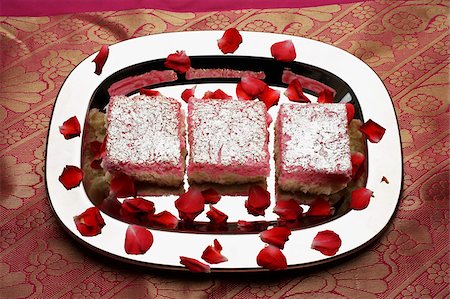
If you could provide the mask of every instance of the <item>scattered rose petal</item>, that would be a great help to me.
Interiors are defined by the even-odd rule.
[[[268,245],[259,252],[257,256],[257,264],[262,267],[268,269],[272,271],[277,270],[282,270],[287,268],[287,262],[286,258],[279,248],[275,246],[269,245]]]
[[[112,215],[116,215],[117,217],[115,218],[119,218],[122,205],[120,201],[114,196],[106,196],[108,197],[104,198],[100,205],[100,210],[107,214]]]
[[[294,199],[291,199],[287,200],[279,200],[277,201],[273,211],[275,213],[283,220],[291,221],[296,220],[302,216],[303,210],[301,206]]]
[[[106,225],[97,207],[91,207],[86,210],[81,214],[74,217],[74,221],[77,228],[81,235],[86,236],[95,236],[101,233],[101,229]]]
[[[187,104],[189,100],[192,97],[194,97],[195,89],[196,89],[196,85],[189,89],[186,89],[182,92],[181,97]]]
[[[75,166],[69,165],[67,165],[63,170],[62,174],[59,176],[59,180],[64,186],[67,190],[69,190],[78,186],[79,186],[83,178],[83,171],[79,168]]]
[[[154,203],[143,198],[132,198],[128,199],[125,199],[122,204],[121,211],[122,216],[126,219],[135,219],[139,220],[148,219],[149,215],[154,214],[155,210]]]
[[[101,159],[101,151],[102,143],[96,140],[94,141],[93,141],[89,144],[92,155],[93,155],[93,159]]]
[[[249,76],[245,76],[241,78],[240,82],[239,82],[243,92],[247,95],[253,99],[259,96],[264,90],[267,86],[267,84],[261,80],[254,77]]]
[[[326,89],[322,91],[321,91],[318,96],[317,102],[320,103],[332,103],[334,102],[334,98],[333,94],[330,90]]]
[[[381,182],[386,182],[384,183],[389,184],[389,181],[384,175],[381,180]]]
[[[266,86],[262,93],[258,96],[260,100],[264,102],[266,106],[267,109],[275,105],[277,105],[280,97],[280,91],[273,89],[268,86]]]
[[[178,218],[169,212],[165,210],[157,214],[149,215],[148,219],[150,224],[153,225],[171,229],[175,229],[177,227],[178,223]]]
[[[334,213],[328,201],[320,197],[318,197],[313,201],[311,203],[309,209],[306,214],[308,216],[330,216]]]
[[[107,45],[103,45],[100,50],[98,54],[96,56],[93,61],[96,65],[95,72],[95,74],[100,75],[108,57],[109,53],[109,48]]]
[[[171,54],[167,57],[165,63],[164,61],[164,66],[170,69],[172,69],[181,74],[185,73],[191,66],[191,62],[189,56],[186,55],[185,51],[176,51],[176,53]]]
[[[353,190],[351,194],[350,207],[351,208],[355,210],[360,210],[364,209],[369,205],[370,199],[373,193],[372,191],[366,188],[362,187],[355,190]]]
[[[111,178],[110,185],[110,194],[114,195],[120,198],[127,197],[135,196],[136,192],[133,178],[128,176],[124,174],[119,174]]]
[[[378,143],[382,138],[385,132],[385,128],[384,128],[375,122],[370,119],[362,125],[359,130],[365,135],[370,142],[374,143]]]
[[[210,266],[199,261],[195,259],[183,256],[180,256],[180,263],[185,266],[187,267],[190,272],[199,273],[211,273]]]
[[[231,96],[227,94],[223,91],[221,89],[217,89],[217,90],[213,92],[209,91],[206,91],[203,97],[203,99],[232,99],[232,96]]]
[[[145,228],[137,225],[129,225],[126,232],[125,241],[125,249],[126,253],[131,254],[144,254],[149,250],[153,243],[153,236],[151,232]]]
[[[284,247],[285,242],[289,240],[289,235],[291,235],[291,231],[289,228],[283,227],[274,227],[268,230],[267,230],[260,233],[260,237],[262,241],[271,245],[273,245],[279,248],[283,249]]]
[[[245,206],[247,209],[248,213],[255,216],[259,216],[259,215],[263,216],[265,215],[265,211],[270,205],[270,193],[266,190],[259,186],[255,185],[250,187],[249,192],[248,198],[245,202]]]
[[[311,248],[319,251],[323,254],[328,256],[332,256],[336,254],[340,247],[342,243],[341,239],[340,239],[339,235],[334,232],[329,230],[325,230],[325,231],[318,232],[314,239],[312,243]]]
[[[204,209],[204,205],[205,201],[201,192],[201,191],[195,188],[190,188],[187,192],[181,195],[175,202],[175,206],[179,212],[179,217],[183,220],[189,222],[193,221]]]
[[[290,40],[286,40],[280,42],[274,43],[271,47],[271,54],[276,60],[284,62],[289,62],[293,61],[296,57],[296,53],[294,45],[292,41]]]
[[[225,31],[221,39],[218,40],[218,46],[221,51],[225,54],[229,53],[233,53],[236,51],[243,40],[241,35],[237,29],[235,28],[230,28]]]
[[[63,122],[63,126],[59,126],[59,130],[66,140],[69,139],[79,136],[80,136],[81,132],[81,129],[80,124],[76,116],[74,116]]]
[[[209,245],[204,251],[202,255],[202,259],[211,264],[216,264],[228,261],[226,257],[221,254],[222,248],[221,244],[219,243],[217,239],[214,240],[214,244],[213,246]]]
[[[159,91],[150,89],[141,88],[140,90],[140,94],[143,95],[151,96],[152,97],[157,96],[161,96],[161,93]]]
[[[221,199],[221,195],[215,190],[212,188],[208,188],[210,189],[203,190],[202,193],[203,196],[205,201],[205,204],[215,204]]]
[[[249,95],[243,90],[241,82],[238,82],[237,86],[236,87],[236,95],[238,99],[245,100],[252,100],[253,98],[253,97]]]
[[[352,119],[353,119],[355,114],[355,110],[354,105],[350,103],[346,103],[345,106],[346,104],[347,117],[348,123],[350,123]]]
[[[210,211],[207,212],[206,215],[211,221],[212,223],[221,224],[219,223],[224,223],[227,221],[228,217],[226,214],[212,206],[210,206]]]
[[[309,103],[311,101],[304,95],[300,81],[298,79],[294,79],[289,84],[284,94],[288,99],[292,101],[297,102]]]
[[[362,172],[359,171],[361,167],[365,160],[365,156],[361,153],[359,152],[355,152],[351,154],[352,172],[352,176],[354,179],[358,179],[362,173]]]

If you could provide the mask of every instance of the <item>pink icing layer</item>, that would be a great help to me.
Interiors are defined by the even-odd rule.
[[[155,84],[167,82],[172,82],[177,80],[177,75],[175,71],[171,70],[165,70],[161,71],[157,70],[152,70],[152,71],[136,76],[126,78],[116,82],[112,84],[108,90],[109,96],[124,95],[130,93],[144,87]]]
[[[332,88],[320,82],[301,75],[296,74],[291,71],[287,69],[286,68],[283,72],[282,77],[282,81],[283,83],[290,84],[294,79],[298,79],[300,82],[303,88],[310,90],[318,94],[323,91],[326,90],[330,92],[334,95],[336,94],[336,91]]]

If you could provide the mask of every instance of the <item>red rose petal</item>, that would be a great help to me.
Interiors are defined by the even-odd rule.
[[[170,69],[174,70],[178,73],[182,74],[184,73],[190,68],[191,64],[189,56],[186,55],[185,51],[176,51],[176,53],[171,54],[167,57],[165,63],[164,61],[164,66]]]
[[[284,94],[288,97],[288,99],[292,101],[297,102],[309,103],[311,101],[304,95],[300,81],[298,79],[294,79],[288,86]]]
[[[140,90],[140,94],[143,95],[151,96],[151,97],[155,96],[159,96],[162,94],[159,91],[150,89],[141,88]]]
[[[196,89],[196,85],[189,89],[186,89],[182,92],[181,97],[187,104],[189,100],[192,97],[194,97],[195,89]]]
[[[221,199],[221,195],[215,190],[212,188],[208,188],[210,189],[203,190],[202,193],[203,196],[205,201],[205,204],[215,204]]]
[[[348,103],[344,104],[346,105],[347,117],[348,122],[349,124],[354,117],[355,113],[355,109],[353,105],[354,104]]]
[[[100,75],[108,57],[109,53],[109,48],[107,45],[103,45],[100,50],[98,54],[96,56],[93,61],[96,65],[95,72],[95,74]]]
[[[175,229],[177,227],[179,219],[169,212],[165,210],[157,214],[151,215],[150,214],[148,219],[151,225],[153,225],[171,229]]]
[[[154,203],[146,200],[142,198],[132,198],[130,199],[125,199],[122,204],[121,211],[122,216],[128,219],[137,219],[139,220],[148,219],[149,215],[154,214],[155,210]]]
[[[126,232],[125,241],[125,249],[126,253],[131,254],[144,254],[149,250],[153,243],[153,236],[151,232],[143,227],[136,225],[129,225]]]
[[[291,235],[291,230],[285,227],[274,227],[270,229],[260,233],[260,237],[262,241],[271,245],[273,245],[282,249],[284,248],[284,246],[285,242],[289,240],[289,235]]]
[[[110,194],[114,195],[120,198],[127,197],[135,196],[136,192],[133,178],[128,176],[124,174],[120,174],[113,177],[110,182]]]
[[[59,130],[66,140],[69,139],[79,136],[80,136],[81,132],[81,129],[80,124],[76,116],[74,116],[63,122],[63,126],[59,126]]]
[[[232,96],[231,96],[227,94],[223,91],[221,89],[217,89],[217,90],[213,92],[209,91],[206,91],[203,97],[203,99],[232,99]]]
[[[209,245],[204,251],[201,257],[207,262],[211,264],[216,264],[228,261],[226,257],[221,254],[222,247],[220,243],[219,243],[217,239],[215,239],[214,242],[214,246]]]
[[[78,186],[79,186],[83,178],[83,171],[79,168],[75,166],[69,165],[67,165],[63,170],[62,174],[59,176],[59,180],[64,186],[67,190],[69,190]]]
[[[258,96],[260,100],[264,102],[266,106],[267,109],[275,105],[277,105],[280,97],[280,91],[276,90],[273,89],[268,86],[266,86],[262,93]]]
[[[334,98],[333,93],[329,90],[323,90],[323,91],[319,93],[317,101],[319,103],[332,103],[334,102]]]
[[[388,180],[384,175],[381,180],[381,182],[386,182],[384,183],[389,184],[389,181]]]
[[[183,256],[180,256],[180,263],[185,266],[187,267],[190,272],[199,273],[211,273],[210,266],[199,261],[195,259]]]
[[[245,100],[252,100],[253,98],[253,97],[249,95],[243,90],[241,82],[239,82],[236,87],[236,95],[238,99]]]
[[[370,199],[373,193],[372,191],[366,188],[362,187],[355,190],[353,190],[351,194],[350,207],[351,208],[355,210],[360,210],[364,209],[369,205]]]
[[[293,61],[296,57],[296,53],[294,45],[292,41],[290,40],[286,40],[280,42],[274,43],[271,47],[271,54],[276,60],[284,62],[289,62]]]
[[[194,220],[204,209],[204,205],[205,201],[201,192],[201,191],[195,188],[189,188],[189,190],[178,198],[175,202],[175,206],[179,212],[179,216],[182,220],[190,222]]]
[[[370,142],[374,143],[378,143],[382,138],[385,132],[385,128],[384,128],[375,122],[370,119],[362,125],[359,130],[365,135]]]
[[[74,221],[77,229],[81,235],[86,236],[95,236],[101,233],[101,229],[106,225],[97,207],[89,208],[81,214],[74,217]]]
[[[364,162],[365,161],[365,157],[362,153],[358,152],[355,152],[351,154],[352,172],[352,177],[357,180],[362,173],[363,172],[359,172],[359,170],[361,166]]]
[[[113,196],[109,196],[104,199],[103,200],[100,205],[100,210],[106,213],[106,214],[118,216],[115,218],[119,218],[122,205],[121,202],[115,197]]]
[[[98,160],[96,159],[101,159],[101,151],[102,143],[96,140],[94,141],[92,141],[89,145],[91,152],[93,156],[93,159]]]
[[[264,247],[258,254],[257,257],[257,264],[262,267],[268,269],[272,271],[277,270],[282,270],[287,268],[287,262],[286,258],[279,248],[271,245]]]
[[[259,96],[264,90],[267,86],[267,84],[261,80],[254,77],[249,76],[245,76],[241,78],[240,83],[242,89],[244,93],[251,97],[253,99]]]
[[[318,232],[314,239],[312,243],[311,248],[319,251],[323,254],[328,256],[332,256],[336,254],[340,247],[342,243],[341,239],[340,239],[339,235],[334,232],[329,230],[325,230],[325,231]]]
[[[270,205],[270,193],[266,190],[261,187],[256,185],[257,186],[254,186],[250,187],[249,191],[248,200],[245,201],[245,206],[247,209],[248,213],[255,216],[259,216],[259,215],[263,216],[265,215],[265,211]]]
[[[283,220],[292,221],[292,220],[296,220],[302,216],[303,210],[301,206],[293,199],[288,199],[290,200],[279,200],[277,201],[273,211]]]
[[[329,216],[333,214],[333,211],[328,201],[320,197],[318,197],[312,202],[311,203],[309,209],[306,214],[308,216]]]
[[[210,211],[207,212],[206,215],[211,221],[212,223],[221,224],[219,223],[224,223],[227,221],[228,217],[227,215],[219,210],[212,206],[210,206]]]
[[[225,31],[221,39],[218,40],[218,46],[221,51],[225,54],[230,53],[234,53],[242,42],[243,41],[242,37],[239,32],[236,28],[230,28]]]

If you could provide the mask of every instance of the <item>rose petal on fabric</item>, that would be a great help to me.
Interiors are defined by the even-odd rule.
[[[131,220],[135,219],[139,220],[148,219],[149,215],[154,214],[155,210],[154,203],[143,198],[132,198],[128,199],[125,199],[122,204],[121,209],[121,215],[126,219],[131,219]]]
[[[268,191],[257,185],[249,187],[249,193],[248,198],[245,202],[245,206],[247,209],[248,213],[255,216],[260,216],[258,215],[265,216],[265,211],[270,205],[270,194]]]
[[[253,97],[249,95],[243,90],[241,82],[237,82],[239,83],[236,86],[236,95],[238,99],[243,100],[250,100],[254,99]]]
[[[192,97],[194,97],[195,89],[196,89],[196,85],[189,89],[186,89],[182,92],[181,97],[187,104],[189,100]]]
[[[205,201],[201,192],[201,191],[196,188],[189,188],[187,192],[181,195],[175,202],[175,206],[179,212],[179,217],[183,220],[188,222],[192,222],[204,209]]]
[[[217,89],[217,90],[213,92],[209,91],[206,91],[203,97],[203,99],[232,99],[232,96],[231,96],[227,94],[223,91],[221,89]]]
[[[63,122],[62,126],[59,126],[59,130],[66,140],[69,139],[80,136],[81,132],[81,129],[80,124],[76,116],[74,116]]]
[[[95,64],[96,65],[94,74],[100,75],[109,55],[109,48],[107,45],[103,45],[100,50],[98,54],[96,56],[93,61]]]
[[[280,91],[270,88],[272,87],[266,86],[262,93],[258,96],[259,99],[265,103],[267,109],[271,108],[272,106],[277,105],[280,97]]]
[[[286,40],[280,42],[274,43],[271,47],[271,54],[276,60],[284,62],[290,62],[296,59],[296,51],[293,42],[290,40]]]
[[[307,216],[331,216],[333,213],[332,207],[328,201],[320,197],[317,197],[316,199],[311,202],[309,209],[306,213]]]
[[[135,225],[129,225],[126,232],[125,240],[125,244],[124,246],[126,253],[131,254],[144,254],[149,250],[153,243],[153,236],[151,232],[145,228],[141,226]]]
[[[95,236],[101,233],[101,230],[105,225],[104,219],[102,217],[98,208],[96,207],[90,207],[80,214],[81,215],[74,216],[74,221],[77,229],[82,236]]]
[[[149,215],[148,219],[150,224],[156,226],[172,229],[176,228],[178,224],[178,218],[171,213],[165,210],[157,214]]]
[[[83,172],[81,169],[76,166],[71,165],[67,165],[63,170],[62,174],[59,176],[59,180],[67,190],[69,190],[78,186],[79,186],[83,178]]]
[[[203,190],[202,193],[203,196],[205,201],[205,204],[215,204],[221,199],[221,195],[214,189],[212,188],[208,188],[210,189]]]
[[[274,213],[276,214],[283,220],[291,221],[296,220],[302,216],[303,210],[301,206],[294,199],[291,199],[287,200],[278,200],[273,210]]]
[[[241,35],[237,29],[235,28],[228,28],[224,33],[222,37],[217,41],[219,49],[225,54],[230,53],[234,53],[242,42],[243,40]]]
[[[185,51],[176,51],[176,52],[169,55],[163,65],[167,68],[175,70],[177,73],[182,74],[186,72],[191,66],[191,62],[189,56],[186,55]]]
[[[124,174],[119,174],[112,177],[110,183],[110,194],[114,195],[119,198],[135,196],[136,192],[133,178]]]
[[[352,119],[353,119],[355,114],[355,110],[354,105],[350,103],[346,103],[345,106],[346,106],[347,116],[348,123],[350,123]]]
[[[329,90],[322,90],[318,95],[317,102],[320,103],[332,103],[334,102],[334,98],[333,93]]]
[[[389,181],[384,175],[381,180],[381,182],[386,182],[384,183],[389,184]]]
[[[330,230],[326,230],[324,231],[318,232],[316,236],[314,238],[312,243],[311,248],[319,251],[323,254],[328,256],[332,256],[336,254],[341,246],[342,242],[338,234]]]
[[[268,269],[272,271],[278,270],[282,270],[287,268],[287,262],[286,258],[279,248],[275,246],[269,245],[268,245],[259,252],[257,256],[257,264],[262,267],[266,269]]]
[[[211,221],[213,223],[219,224],[220,223],[224,223],[227,221],[228,217],[226,214],[216,208],[212,206],[210,206],[210,211],[207,212],[206,215]]]
[[[289,84],[285,92],[284,93],[287,98],[291,101],[298,102],[306,103],[310,103],[310,100],[304,95],[302,87],[300,82],[298,79],[294,79]]]
[[[281,227],[274,227],[268,230],[264,231],[260,233],[260,237],[262,241],[271,245],[273,245],[279,248],[283,249],[286,242],[289,238],[289,235],[291,235],[291,231],[289,228],[283,227],[279,226]]]
[[[240,83],[242,89],[244,93],[251,97],[253,99],[259,96],[264,90],[267,86],[267,84],[263,81],[254,77],[250,76],[245,76],[241,78]]]
[[[362,187],[352,191],[351,196],[350,204],[350,208],[354,209],[355,210],[360,210],[364,209],[368,206],[373,193],[372,191],[364,187]]]
[[[351,154],[352,173],[352,177],[355,179],[359,178],[359,177],[362,173],[363,172],[359,172],[359,170],[361,166],[364,162],[365,160],[365,156],[361,153],[359,152],[355,152]]]
[[[385,132],[385,128],[384,128],[372,120],[370,119],[362,125],[359,129],[366,137],[370,142],[374,143],[378,143],[382,138]]]
[[[228,260],[225,256],[221,254],[222,249],[221,245],[217,239],[214,240],[214,244],[213,246],[209,245],[204,251],[201,257],[202,259],[211,264],[216,264],[228,261]]]
[[[180,263],[186,267],[190,272],[199,273],[211,273],[210,266],[199,261],[195,259],[183,256],[180,256]]]
[[[159,91],[151,89],[141,88],[140,90],[140,94],[143,95],[151,96],[152,97],[157,96],[161,96],[161,93]]]

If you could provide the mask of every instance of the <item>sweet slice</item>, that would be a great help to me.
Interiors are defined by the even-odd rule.
[[[103,165],[107,171],[114,173],[124,173],[138,180],[157,184],[171,186],[180,185],[184,178],[186,149],[185,148],[185,136],[184,117],[180,105],[176,100],[161,96],[151,97],[143,95],[133,97],[117,96],[111,98],[107,111],[107,128],[106,151]]]
[[[275,161],[278,186],[285,191],[300,191],[309,193],[324,194],[334,193],[346,187],[351,178],[352,169],[350,155],[349,134],[348,136],[346,109],[345,104],[315,104],[287,103],[281,105],[275,125]]]
[[[202,99],[191,98],[188,105],[188,135],[190,147],[189,165],[187,170],[189,181],[198,183],[211,182],[222,184],[228,184],[254,182],[264,180],[270,173],[268,146],[267,113],[264,103],[256,101]]]

